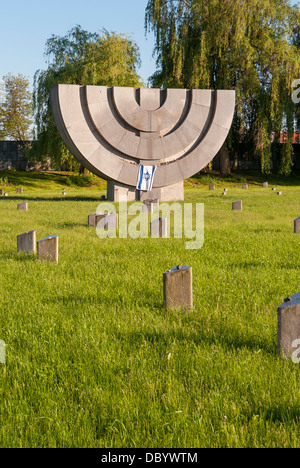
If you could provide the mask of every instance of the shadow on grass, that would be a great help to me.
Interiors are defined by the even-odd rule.
[[[195,331],[193,332],[181,330],[169,330],[165,332],[159,331],[152,332],[139,330],[141,331],[126,334],[125,332],[119,332],[119,338],[134,343],[140,346],[144,340],[151,344],[164,345],[168,347],[172,342],[192,343],[197,347],[202,345],[215,346],[221,346],[229,352],[240,350],[245,348],[251,351],[263,351],[267,354],[272,355],[276,355],[276,343],[271,347],[254,334],[250,333],[248,337],[243,336],[229,328],[225,331],[224,329],[220,332],[217,328],[210,332],[203,330]]]
[[[246,270],[250,268],[258,268],[265,267],[265,264],[261,262],[250,262],[244,261],[246,262],[240,262],[238,263],[234,262],[229,266],[243,270]]]
[[[68,196],[64,197],[27,197],[25,196],[21,197],[15,196],[1,197],[0,200],[1,202],[1,199],[11,201],[22,201],[20,202],[29,201],[34,201],[38,202],[41,201],[62,202],[95,202],[95,201],[99,203],[103,201],[102,199],[101,201],[101,195],[98,196],[100,197],[89,196],[85,197],[83,196],[75,197],[77,196],[72,197]]]
[[[293,173],[289,176],[285,176],[274,174],[268,174],[270,175],[263,174],[259,171],[251,170],[246,171],[232,171],[231,175],[226,177],[222,177],[219,172],[215,171],[201,171],[197,174],[188,180],[190,183],[197,182],[205,185],[211,183],[233,183],[240,184],[248,182],[252,185],[260,187],[263,182],[268,182],[270,186],[300,186],[300,176],[299,171]]]
[[[17,262],[28,262],[32,263],[37,261],[37,255],[32,252],[17,252],[17,247],[15,251],[7,252],[1,254],[1,258],[4,259],[13,260]]]
[[[291,406],[287,404],[283,405],[284,404],[275,406],[272,407],[265,410],[265,418],[270,421],[273,422],[286,423],[289,421],[300,421],[300,409],[299,405],[295,405]]]
[[[118,339],[127,341],[138,347],[145,341],[151,344],[166,346],[173,342],[192,343],[197,347],[202,345],[215,346],[221,346],[230,352],[246,348],[252,351],[259,351],[261,350],[270,355],[276,355],[276,342],[270,344],[268,337],[263,336],[263,332],[258,336],[257,332],[249,328],[240,329],[222,321],[217,321],[207,327],[204,322],[196,325],[192,318],[187,317],[182,328],[175,327],[174,329],[170,329],[171,325],[166,322],[166,330],[152,330],[140,328],[139,330],[132,332],[116,330],[115,333]],[[137,300],[135,304],[118,295],[101,293],[82,297],[77,295],[56,296],[48,300],[48,302],[74,306],[81,308],[87,305],[99,305],[103,306],[107,309],[112,308],[126,309],[131,310],[134,306],[138,315],[138,310],[149,309],[149,314],[156,315],[171,319],[174,313],[179,314],[185,314],[185,311],[166,311],[163,304],[163,300],[159,301],[145,296],[142,302]],[[188,329],[189,325],[189,320],[193,329]],[[136,297],[141,297],[139,290]]]
[[[66,228],[66,229],[82,227],[89,227],[88,225],[83,223],[68,222],[64,222],[62,223],[55,223],[55,229],[62,229]]]

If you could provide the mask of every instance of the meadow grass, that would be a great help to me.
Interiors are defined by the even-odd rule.
[[[263,189],[255,178],[247,191],[240,186],[246,177],[226,182],[211,178],[218,183],[216,191],[210,193],[205,180],[196,178],[186,182],[186,202],[205,203],[205,242],[201,250],[186,250],[185,239],[98,239],[95,229],[87,227],[87,217],[97,209],[105,184],[84,188],[71,185],[65,198],[60,195],[67,174],[22,174],[16,173],[7,198],[0,198],[0,339],[6,343],[6,365],[0,365],[0,447],[7,447],[188,448],[203,447],[299,447],[300,383],[299,365],[276,357],[277,308],[284,298],[299,291],[300,236],[293,234],[293,220],[300,215],[300,185],[282,183],[283,196],[278,196],[269,188]],[[162,273],[178,264],[193,266],[194,309],[187,311],[165,310],[163,306]],[[36,255],[17,254],[16,236],[31,229],[37,230],[37,240],[54,233],[59,236],[59,265],[38,262]],[[231,212],[232,201],[243,199],[243,212]],[[19,201],[29,201],[29,212],[16,211]],[[24,186],[24,195],[15,194],[15,184]],[[221,197],[222,187],[228,185],[228,197]]]

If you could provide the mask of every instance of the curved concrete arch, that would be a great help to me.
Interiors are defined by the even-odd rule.
[[[75,85],[56,85],[50,89],[50,97],[52,110],[55,123],[60,134],[66,146],[78,161],[82,163],[86,168],[100,177],[109,180],[117,180],[122,183],[135,186],[138,175],[139,167],[137,163],[131,163],[122,157],[122,154],[114,153],[105,146],[105,142],[100,142],[97,133],[90,128],[86,115],[87,109],[82,91],[83,87]]]
[[[169,172],[173,172],[172,184],[174,184],[191,177],[197,173],[211,161],[221,148],[228,134],[234,114],[235,106],[235,92],[216,91],[215,104],[212,119],[208,129],[203,138],[195,148],[184,156],[166,165],[159,166],[156,176],[156,183],[158,187],[166,186],[166,181],[169,177]],[[223,115],[226,108],[226,119]]]
[[[134,128],[144,132],[167,132],[173,128],[179,120],[186,104],[187,94],[187,89],[167,89],[166,91],[167,95],[164,104],[158,108],[153,110],[149,110],[144,108],[137,103],[135,95],[136,90],[134,88],[118,87],[113,87],[113,96],[116,108],[122,119]],[[154,93],[161,90],[153,89]],[[143,93],[143,89],[140,89],[141,93]]]
[[[127,129],[125,125],[120,122],[113,111],[109,98],[106,87],[90,86],[86,86],[86,100],[88,109],[93,122],[100,135],[114,148],[130,157],[142,160],[153,160],[153,163],[163,159],[168,158],[168,160],[177,158],[185,154],[195,143],[199,138],[208,118],[211,105],[211,91],[202,91],[207,94],[205,102],[210,104],[204,106],[194,101],[196,92],[192,93],[190,106],[180,124],[176,121],[179,126],[174,132],[171,130],[169,134],[153,138],[149,135],[143,139],[135,132]],[[164,104],[170,108],[170,99]]]
[[[70,151],[87,169],[105,179],[115,181],[135,188],[141,160],[145,160],[145,164],[153,164],[157,166],[153,187],[158,188],[178,183],[192,176],[208,164],[220,149],[226,138],[232,122],[235,108],[235,92],[223,90],[218,91],[202,90],[191,90],[192,96],[190,108],[181,121],[185,104],[174,108],[181,109],[181,113],[176,122],[174,118],[171,132],[161,137],[159,132],[155,129],[150,136],[148,131],[146,135],[135,135],[135,151],[128,150],[130,138],[127,133],[126,124],[119,126],[118,133],[112,131],[109,145],[105,137],[104,126],[115,128],[113,112],[107,108],[107,87],[84,87],[73,85],[57,85],[51,89],[50,96],[54,120],[63,140]],[[176,91],[182,96],[187,94],[187,90],[168,90],[171,91],[163,106],[172,106],[171,94],[176,98]],[[134,88],[127,88],[128,92],[123,94],[134,96]],[[159,115],[159,108],[149,112],[141,109],[141,113],[148,112]],[[140,155],[150,156],[144,159]],[[116,89],[112,88],[114,96]],[[123,139],[124,147],[120,144]],[[130,127],[134,122],[129,122]],[[117,88],[119,94],[121,88]]]

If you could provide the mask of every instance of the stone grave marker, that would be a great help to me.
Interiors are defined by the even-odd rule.
[[[294,222],[294,233],[300,233],[300,217],[299,217],[295,219]]]
[[[278,308],[277,315],[278,313],[278,323],[277,346],[277,350],[279,355],[287,359],[296,357],[298,347],[298,356],[300,356],[300,292],[290,297],[286,298],[282,304]]]
[[[97,227],[105,229],[118,229],[118,214],[116,213],[94,213],[88,216],[88,225],[92,227]]]
[[[268,188],[268,184],[269,186],[268,182],[265,182],[262,184],[263,188]]]
[[[8,193],[6,191],[4,194],[5,197],[8,197]]]
[[[150,200],[145,200],[144,203],[143,207],[142,212],[147,212],[153,214],[155,210],[157,210],[159,207],[159,200],[157,199],[154,199]]]
[[[107,213],[103,216],[99,217],[96,214],[96,227],[102,229],[108,230],[112,229],[117,230],[118,228],[118,215],[119,214],[111,212],[113,213]]]
[[[282,194],[282,191],[278,191],[277,194],[279,196],[283,195]]]
[[[37,242],[37,246],[38,260],[43,261],[49,261],[58,263],[58,236],[51,235]]]
[[[4,190],[2,189],[0,189],[0,196],[3,196],[4,194]]]
[[[4,341],[2,340],[0,340],[0,362],[1,364],[5,364],[6,362],[6,346]]]
[[[23,189],[24,188],[20,187],[16,189],[16,193],[21,194],[23,193]]]
[[[248,188],[248,184],[243,184],[242,189],[243,189],[247,190]]]
[[[95,225],[95,219],[96,213],[91,213],[93,214],[88,215],[88,226],[90,227],[94,227]]]
[[[242,211],[242,202],[243,201],[239,200],[232,203],[232,210],[235,211]]]
[[[17,236],[17,250],[18,252],[22,252],[35,253],[36,251],[36,231],[30,231],[28,232],[27,232]]]
[[[21,203],[17,205],[17,209],[23,211],[28,211],[28,203],[26,202],[22,202],[24,203]]]
[[[179,265],[167,271],[163,275],[163,288],[164,304],[167,309],[191,309],[193,306],[193,299],[192,276],[192,267]]]
[[[98,222],[105,216],[105,213],[96,213],[98,212],[91,214],[88,217],[88,226],[92,227],[96,227]]]
[[[151,222],[150,226],[151,234],[151,238],[167,238],[168,236],[167,227],[167,218],[159,218]]]
[[[209,190],[213,191],[214,189],[215,191],[215,185],[210,185],[209,188]]]

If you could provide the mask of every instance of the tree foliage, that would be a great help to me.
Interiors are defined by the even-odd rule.
[[[0,107],[0,139],[23,141],[30,140],[32,135],[32,95],[29,88],[29,82],[23,75],[19,74],[16,76],[8,74],[3,77],[3,86]]]
[[[285,131],[289,136],[282,158],[280,172],[287,175],[290,171],[292,164],[292,150],[291,139],[294,128],[295,107],[291,98],[293,80],[300,77],[300,56],[295,39],[300,21],[299,8],[291,5],[287,0],[149,0],[146,9],[146,31],[153,30],[155,35],[155,52],[159,69],[151,78],[153,86],[222,89],[235,89],[237,98],[235,119],[227,143],[235,151],[241,141],[247,143],[249,147],[254,148],[254,156],[260,159],[262,171],[268,173],[271,168],[271,135]]]
[[[49,92],[51,87],[56,84],[96,85],[113,86],[127,86],[138,87],[142,85],[136,70],[140,63],[139,51],[135,42],[124,34],[111,33],[104,31],[100,35],[82,30],[80,26],[76,26],[63,37],[53,35],[46,41],[45,54],[48,66],[46,70],[38,70],[35,75],[34,82],[34,105],[37,141],[33,148],[34,156],[41,160],[50,157],[53,164],[60,168],[66,162],[75,168],[79,167],[63,143],[55,127],[49,103]]]

